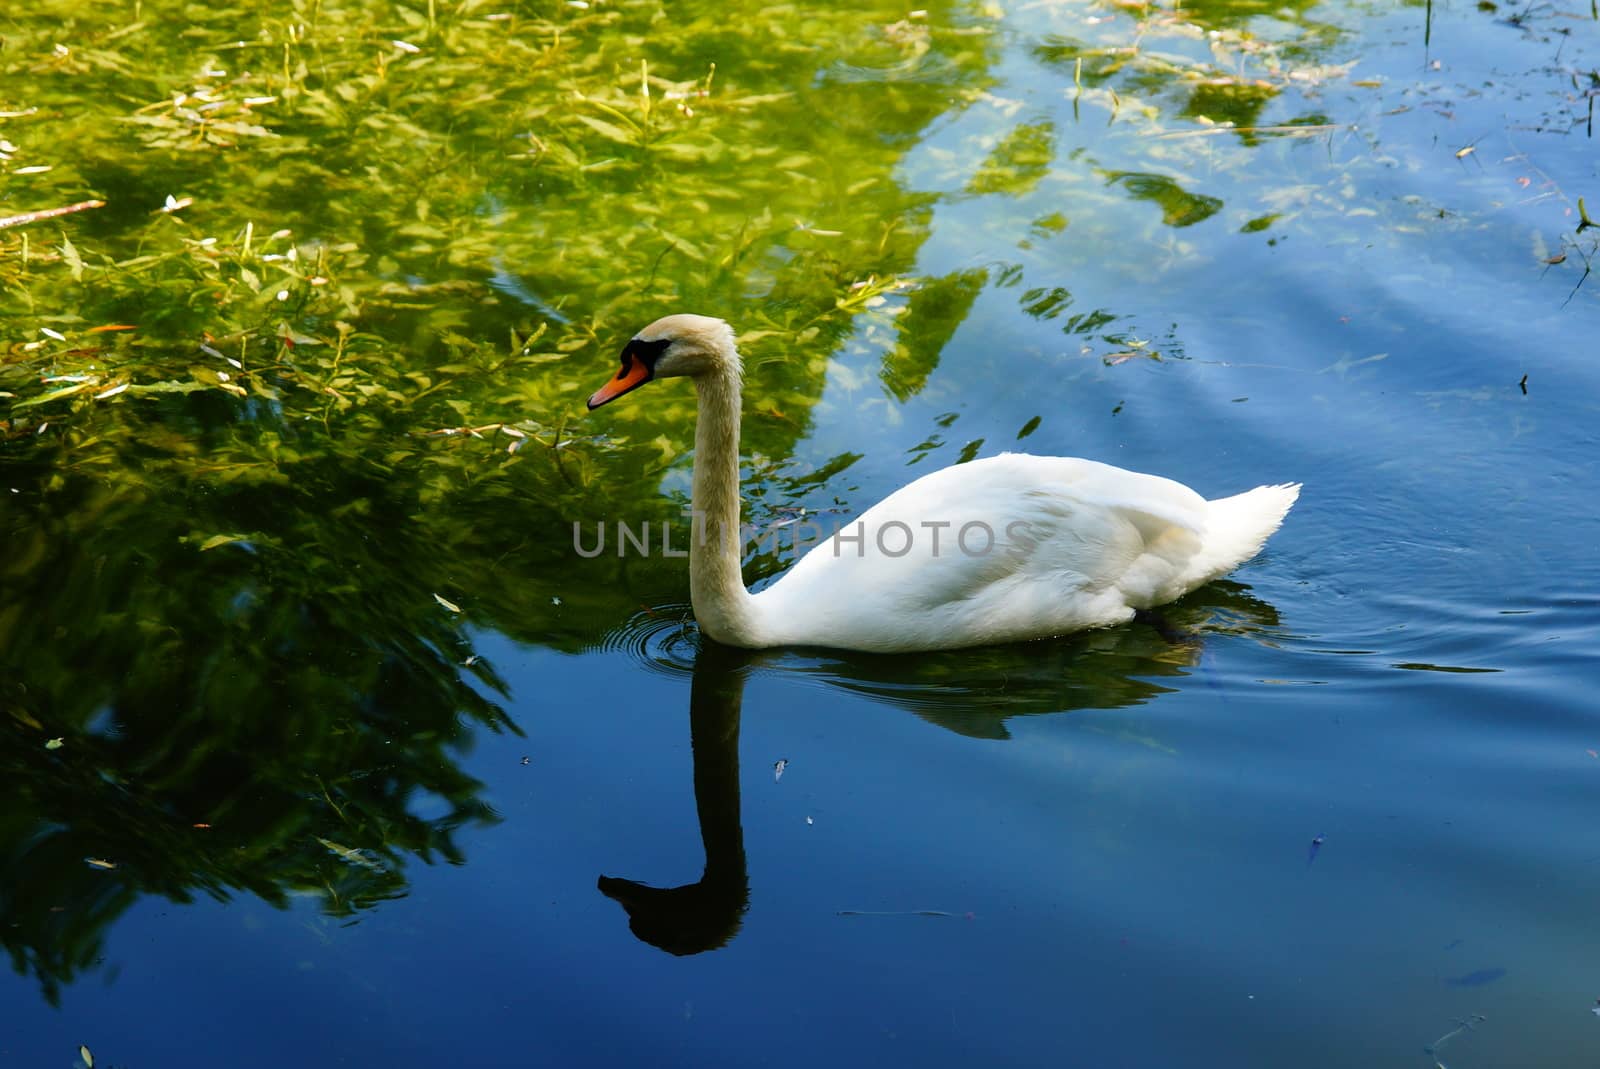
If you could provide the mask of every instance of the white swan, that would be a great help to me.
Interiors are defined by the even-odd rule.
[[[701,530],[690,539],[691,601],[703,632],[723,644],[749,648],[804,645],[882,652],[946,649],[1034,639],[1129,621],[1136,611],[1169,602],[1226,573],[1257,553],[1298,497],[1300,484],[1266,486],[1210,502],[1180,483],[1083,459],[1005,454],[935,471],[896,491],[835,536],[815,546],[774,584],[752,596],[741,576],[739,469],[742,366],[731,327],[717,318],[678,313],[652,322],[623,347],[619,373],[587,401],[592,410],[656,378],[692,377],[699,395],[691,501]]]

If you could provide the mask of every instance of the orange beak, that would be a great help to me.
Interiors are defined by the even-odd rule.
[[[642,385],[651,379],[652,369],[644,361],[628,355],[618,374],[590,397],[587,402],[588,409],[593,410]]]

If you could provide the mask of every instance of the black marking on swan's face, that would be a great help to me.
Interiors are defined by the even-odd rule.
[[[630,357],[641,360],[653,373],[657,360],[672,344],[673,338],[663,338],[647,341],[635,336],[625,345],[621,354],[624,370]]]
[[[615,377],[588,399],[587,407],[592,410],[649,382],[655,377],[656,363],[672,344],[671,337],[646,341],[636,336],[626,344],[620,354],[620,368]]]

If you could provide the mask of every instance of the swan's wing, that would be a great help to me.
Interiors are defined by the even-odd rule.
[[[999,520],[994,551],[955,562],[953,567],[923,567],[912,585],[924,609],[943,603],[988,598],[1017,607],[1018,612],[1044,612],[1035,599],[1058,603],[1071,598],[1092,598],[1107,592],[1126,592],[1142,600],[1169,573],[1174,573],[1198,550],[1205,530],[1206,504],[1198,494],[1177,482],[1079,459],[1004,455],[967,475],[964,467],[946,470],[962,475],[947,485],[982,519]],[[923,504],[930,503],[928,494],[917,494]]]
[[[1064,631],[1126,617],[1129,595],[1138,602],[1157,592],[1198,548],[1204,529],[1206,502],[1182,484],[1089,461],[1009,454],[933,472],[894,493],[841,531],[843,537],[818,544],[773,586],[758,596],[768,618],[787,630],[837,634],[857,645],[874,640],[873,629],[883,633],[881,648],[894,641],[914,649],[922,630],[973,631],[977,641],[1000,640],[1022,630],[1038,634],[1042,624]]]

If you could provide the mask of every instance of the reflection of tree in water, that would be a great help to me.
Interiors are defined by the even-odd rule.
[[[445,169],[412,138],[370,140],[390,123],[337,120],[321,151],[270,154],[279,139],[256,138],[191,170],[218,206],[245,199],[293,234],[307,260],[332,247],[331,284],[280,298],[261,243],[189,240],[167,256],[143,211],[78,232],[89,279],[41,266],[1,309],[72,308],[76,323],[140,323],[138,335],[60,355],[132,380],[127,393],[101,404],[87,388],[0,422],[9,493],[0,527],[0,943],[50,997],[95,967],[111,925],[142,896],[225,899],[244,891],[280,906],[305,893],[339,916],[406,893],[409,860],[462,862],[456,830],[497,819],[458,760],[480,729],[517,731],[492,698],[505,688],[463,633],[463,620],[554,649],[583,650],[636,608],[682,590],[680,563],[658,557],[583,561],[572,552],[571,522],[679,518],[658,490],[667,452],[653,424],[681,426],[686,398],[573,434],[573,387],[664,299],[725,307],[761,294],[762,323],[817,359],[771,361],[762,372],[771,406],[749,429],[752,449],[787,457],[823,387],[826,357],[851,331],[855,311],[837,304],[854,279],[909,273],[928,231],[929,201],[894,179],[902,157],[992,59],[992,44],[908,26],[863,39],[863,25],[901,12],[764,9],[735,18],[721,5],[663,25],[652,7],[627,7],[586,20],[549,55],[574,64],[560,76],[472,43],[494,23],[452,25],[452,63],[530,78],[518,108],[454,106],[471,81],[416,75],[426,95],[364,100],[361,108],[458,144],[505,144],[539,125],[538,160]],[[368,48],[335,40],[340,12],[328,12],[319,78],[366,77]],[[123,154],[94,140],[81,163],[95,174],[142,177],[169,145]],[[714,94],[667,103],[659,72],[703,78],[711,46],[721,63]],[[616,56],[637,70],[637,33],[649,29],[657,96],[618,81]],[[35,364],[0,364],[2,396],[45,397]],[[125,106],[129,93],[168,94],[153,58],[126,93],[91,95],[83,107]],[[638,127],[632,136],[573,103],[578,84]],[[804,21],[806,48],[773,49],[768,42],[788,19]],[[847,78],[818,75],[866,47],[872,62]],[[156,252],[138,274],[100,268],[135,252]],[[688,205],[695,220],[676,235],[654,224]],[[298,112],[293,137],[319,136],[315,108]],[[483,436],[425,437],[427,430],[492,424]],[[836,234],[798,231],[792,217],[816,213]],[[439,234],[389,241],[407,226],[430,230],[429,198]],[[966,17],[932,4],[931,25]],[[899,79],[927,68],[936,87]],[[349,183],[370,166],[390,179]],[[196,56],[160,56],[187,72]],[[260,293],[235,278],[272,279]]]
[[[196,172],[219,184],[207,200],[231,204],[240,172],[296,233],[329,245],[399,230],[392,191],[420,172],[298,209],[307,188],[347,159],[423,167],[453,243],[377,244],[336,265],[355,296],[291,316],[271,295],[185,274],[194,264],[101,274],[88,240],[143,251],[144,229],[81,237],[93,286],[42,268],[29,278],[28,307],[72,308],[85,324],[141,319],[140,337],[88,357],[168,391],[93,402],[94,391],[24,410],[1,427],[9,493],[0,526],[0,945],[53,996],[94,967],[111,924],[144,894],[182,901],[248,892],[280,906],[304,892],[341,916],[405,893],[408,859],[462,861],[456,830],[496,819],[457,760],[479,730],[517,730],[491,698],[504,688],[462,635],[462,618],[553,649],[583,650],[634,609],[683,593],[681,564],[656,558],[578,560],[571,551],[571,521],[679,518],[658,492],[662,469],[682,460],[657,444],[665,427],[681,433],[690,399],[665,400],[577,436],[566,426],[574,382],[622,319],[631,330],[663,301],[752,305],[750,368],[766,403],[746,421],[752,451],[784,459],[805,432],[832,354],[856,328],[855,283],[913,272],[932,219],[932,198],[895,180],[904,156],[933,121],[983,82],[997,46],[987,37],[883,26],[872,62],[837,66],[861,41],[862,11],[806,11],[807,48],[773,48],[720,5],[684,25],[680,40],[651,20],[652,45],[695,78],[710,41],[729,57],[695,124],[675,118],[629,144],[583,122],[564,87],[537,184],[524,163],[465,179],[404,139],[404,158],[384,159],[385,144],[346,139],[264,160],[243,143]],[[1180,650],[1135,627],[1046,644],[901,662],[832,654],[785,654],[783,663],[972,736],[1003,736],[1006,716],[1146,701],[1190,666]],[[738,666],[706,661],[691,712],[706,868],[697,890],[674,894],[614,881],[641,934],[683,951],[731,938],[746,897],[737,783]],[[880,375],[897,400],[918,394],[982,290],[1021,282],[972,267],[910,294]],[[1065,135],[1036,123],[1005,140],[972,193],[1011,197],[1036,186]],[[408,108],[408,122],[497,145],[528,117],[516,109],[450,107],[448,100]],[[197,330],[223,335],[250,367],[226,392],[216,366],[192,375]],[[501,421],[544,427],[514,456],[500,437],[422,439],[425,429]],[[590,37],[595,65],[636,53],[627,19],[655,19],[645,8],[612,14]],[[1114,313],[1069,307],[1054,282],[1025,304],[1077,333],[1100,329]],[[83,167],[122,175],[131,163],[95,141]],[[561,240],[563,255],[502,258],[507,243],[546,248]],[[549,332],[535,352],[501,341],[510,330]],[[507,223],[484,207],[525,197],[527,214]],[[609,101],[636,108],[637,87],[607,83]],[[686,204],[698,222],[681,236],[663,227]],[[815,501],[817,486],[773,487],[782,500]],[[537,294],[586,294],[555,314]],[[495,283],[477,291],[450,287],[474,270]],[[933,4],[931,28],[967,17]],[[171,223],[107,215],[117,228]],[[6,388],[38,370],[19,362]],[[323,342],[283,344],[284,330]],[[467,204],[444,188],[463,179]]]
[[[597,889],[623,906],[632,932],[643,941],[678,956],[718,949],[735,937],[751,901],[742,827],[738,745],[743,692],[748,673],[758,668],[801,675],[906,709],[931,723],[971,738],[1008,739],[1005,723],[1010,717],[1137,706],[1173,689],[1154,680],[1187,676],[1199,668],[1207,635],[1253,633],[1276,626],[1276,612],[1235,583],[1219,582],[1198,591],[1150,622],[1014,646],[906,656],[853,654],[836,651],[740,651],[699,638],[691,669],[680,659],[681,647],[652,648],[652,640],[677,629],[661,616],[637,617],[612,645],[632,651],[646,665],[676,674],[691,670],[690,717],[694,793],[705,862],[699,881],[661,889],[634,880],[601,875]]]
[[[183,903],[202,893],[221,900],[243,890],[282,907],[292,893],[315,893],[328,913],[344,914],[405,892],[405,856],[461,862],[455,830],[496,819],[453,759],[477,729],[516,730],[487,694],[504,689],[487,664],[461,667],[470,652],[446,613],[430,596],[427,571],[408,575],[391,561],[427,557],[426,531],[398,522],[376,540],[367,522],[310,512],[290,484],[222,490],[188,503],[72,478],[1,530],[8,551],[0,561],[0,648],[5,649],[0,790],[0,936],[16,966],[37,976],[50,996],[95,963],[107,927],[143,894],[158,894]],[[333,459],[303,471],[343,504],[383,502],[382,489]],[[224,516],[254,536],[202,552],[193,532],[228,528]]]

